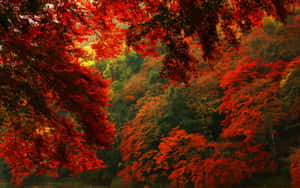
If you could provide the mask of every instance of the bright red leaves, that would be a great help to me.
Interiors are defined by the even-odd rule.
[[[23,177],[33,174],[45,174],[56,176],[56,168],[69,168],[72,173],[103,167],[102,161],[97,158],[96,150],[110,146],[114,138],[113,125],[107,121],[106,109],[109,83],[96,71],[79,65],[79,57],[85,57],[84,52],[76,47],[76,43],[89,39],[95,40],[93,47],[96,51],[98,58],[111,58],[122,52],[123,39],[130,46],[146,55],[156,55],[157,51],[163,50],[167,52],[163,64],[162,75],[173,80],[187,82],[196,71],[196,61],[189,51],[189,44],[186,39],[190,37],[198,41],[205,58],[212,58],[216,55],[215,51],[224,39],[235,45],[238,41],[236,34],[239,30],[248,31],[259,24],[264,12],[285,21],[288,11],[288,5],[296,1],[269,0],[255,1],[244,0],[224,1],[205,1],[197,0],[163,1],[158,0],[148,1],[92,1],[86,0],[71,1],[59,0],[15,0],[0,2],[0,106],[1,112],[0,121],[1,125],[0,154],[10,165],[14,183],[21,183]],[[158,159],[164,157],[176,160],[175,166],[168,167],[171,173],[169,177],[174,182],[184,183],[190,181],[199,187],[207,185],[216,186],[224,184],[229,186],[257,170],[267,155],[253,142],[266,112],[276,113],[273,103],[278,87],[278,83],[286,66],[284,62],[268,63],[253,62],[239,65],[236,69],[224,76],[219,85],[226,91],[220,110],[228,116],[224,122],[225,128],[223,134],[224,144],[208,143],[204,146],[194,145],[195,142],[206,143],[201,135],[190,135],[179,129],[173,130],[168,138],[163,140],[160,149],[162,154]],[[128,171],[137,170],[133,176],[145,181],[144,174],[152,174],[153,179],[158,178],[156,163],[153,157],[158,151],[148,150],[145,154],[138,151],[147,148],[148,144],[127,134],[128,146],[137,146],[138,150],[133,150],[125,159],[132,157],[145,159],[149,159],[145,173],[140,167],[141,161],[133,162]],[[158,134],[153,127],[154,123],[145,123],[143,118],[148,118],[144,111],[159,109],[159,100],[154,98],[141,109],[140,116],[132,122],[136,127],[126,127],[128,132],[141,127]],[[168,147],[176,147],[183,149],[180,155],[191,160],[190,167],[185,160],[177,160]],[[223,153],[223,149],[237,155],[236,159]],[[183,146],[191,149],[196,148],[196,152],[191,156]],[[239,145],[234,146],[232,138],[242,139]],[[212,171],[216,169],[226,169],[229,174]],[[247,152],[255,153],[254,158],[245,157]],[[218,33],[217,25],[221,26],[223,38]],[[202,159],[202,148],[209,150]],[[222,177],[219,181],[215,180],[216,175]],[[146,137],[145,133],[141,133],[141,138]],[[260,108],[266,104],[267,110]],[[161,43],[164,47],[157,49]],[[199,176],[199,172],[207,173]],[[169,141],[172,146],[166,146]],[[239,170],[233,171],[233,166]],[[259,95],[254,94],[258,91]]]

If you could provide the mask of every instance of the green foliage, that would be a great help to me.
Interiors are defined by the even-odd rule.
[[[123,55],[113,59],[102,59],[98,62],[95,63],[95,66],[98,67],[103,74],[105,78],[110,78],[115,81],[116,80],[123,80],[121,81],[128,79],[133,74],[137,73],[140,69],[143,62],[143,60],[137,52],[135,52],[131,51],[130,53],[126,53]]]
[[[157,71],[150,71],[149,78],[149,83],[152,84],[156,82],[157,82],[157,81],[160,77],[160,73]]]
[[[11,176],[9,170],[10,172],[10,170],[7,164],[2,160],[0,160],[0,180],[3,181],[9,181],[9,180]]]
[[[249,42],[250,47],[248,50],[249,56],[255,58],[259,57],[263,58],[269,62],[273,62],[279,60],[279,59],[285,61],[290,61],[296,57],[300,54],[300,49],[299,51],[298,45],[300,42],[300,36],[299,27],[300,21],[294,15],[289,17],[286,25],[279,22],[274,19],[267,17],[264,20],[262,27],[255,30],[247,36],[246,44],[242,44],[247,46]]]
[[[281,82],[281,91],[282,97],[288,107],[290,107],[295,104],[296,104],[300,93],[300,77],[299,79],[300,72],[300,68],[295,68],[291,70]]]
[[[172,86],[170,86],[167,91],[167,96],[168,104],[165,108],[165,112],[159,119],[160,128],[163,135],[167,135],[171,129],[179,125],[183,129],[184,129],[189,133],[200,133],[204,135],[209,139],[216,138],[219,134],[221,129],[219,124],[222,119],[221,115],[215,112],[204,113],[202,114],[198,112],[192,105],[188,105],[189,99],[189,93],[191,93],[191,88],[175,88]]]
[[[112,83],[113,91],[119,91],[123,88],[123,84],[125,84],[121,81],[117,81],[119,80],[115,81]]]

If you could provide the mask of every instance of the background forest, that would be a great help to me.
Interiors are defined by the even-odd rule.
[[[183,75],[176,69],[176,76],[168,75],[173,69],[169,67],[167,72],[163,61],[170,56],[170,50],[163,45],[156,46],[157,55],[148,56],[123,44],[121,55],[112,58],[98,57],[97,50],[92,48],[96,44],[91,36],[88,41],[76,43],[88,54],[78,60],[83,67],[91,67],[99,73],[110,82],[109,101],[106,108],[108,121],[113,123],[115,132],[114,143],[111,147],[96,150],[95,156],[100,156],[104,166],[98,169],[88,168],[75,173],[64,166],[51,178],[38,173],[24,178],[24,185],[48,182],[76,181],[89,185],[100,185],[113,187],[160,188],[164,187],[205,188],[234,187],[238,188],[257,187],[265,188],[294,187],[300,186],[300,133],[299,115],[300,69],[299,65],[300,43],[300,10],[297,6],[293,15],[288,16],[286,23],[282,23],[271,17],[265,16],[261,25],[248,32],[239,34],[241,39],[239,48],[228,42],[219,47],[218,58],[208,59],[202,55],[206,53],[197,46],[198,38],[188,38],[184,39],[189,46],[188,50],[200,63],[187,66],[190,71],[183,70]],[[13,167],[1,160],[0,177],[5,182],[10,180]],[[66,117],[77,121],[72,111],[67,109],[58,109],[57,113],[62,117]],[[5,106],[0,103],[0,120],[11,115]],[[0,149],[8,146],[2,143]],[[49,129],[40,129],[46,133]],[[105,139],[96,142],[105,143]]]

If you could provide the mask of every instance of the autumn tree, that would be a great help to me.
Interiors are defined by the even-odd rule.
[[[0,104],[1,114],[0,118],[1,128],[0,149],[2,158],[8,163],[13,176],[12,181],[19,184],[23,178],[31,174],[45,174],[57,177],[59,168],[69,168],[72,174],[86,170],[104,167],[102,160],[98,159],[96,149],[109,147],[115,137],[112,124],[107,121],[106,109],[108,98],[108,92],[109,82],[104,79],[98,71],[85,67],[80,66],[79,58],[84,56],[83,51],[76,47],[76,41],[82,40],[82,36],[92,32],[85,23],[92,4],[87,1],[78,2],[68,1],[21,1],[0,1],[0,8],[1,19],[0,26]],[[70,116],[63,116],[58,113],[62,111],[68,112]]]
[[[21,183],[23,177],[33,174],[45,174],[57,176],[57,168],[69,168],[72,173],[103,167],[103,162],[97,157],[96,150],[109,147],[115,137],[112,124],[107,121],[106,106],[108,106],[108,91],[109,84],[97,70],[82,66],[80,58],[85,57],[86,53],[77,46],[79,42],[91,40],[98,59],[115,57],[123,52],[122,46],[124,41],[135,50],[145,55],[157,55],[156,51],[159,45],[166,51],[161,76],[177,81],[183,81],[187,83],[197,68],[197,60],[190,52],[187,38],[191,38],[201,47],[204,59],[211,59],[217,56],[216,50],[224,40],[233,46],[238,43],[237,32],[247,32],[259,24],[265,14],[270,15],[284,22],[289,12],[289,5],[296,2],[292,0],[273,0],[251,1],[247,0],[221,1],[187,0],[163,1],[159,0],[149,1],[125,1],[121,0],[113,1],[99,1],[79,0],[75,1],[55,0],[2,0],[0,4],[0,95],[1,122],[0,155],[9,164],[14,182]],[[69,115],[60,115],[64,111]],[[226,82],[222,87],[227,88]]]
[[[287,90],[291,91],[291,96],[285,96],[295,103],[299,100],[294,96],[296,91],[295,85],[299,63],[297,58],[289,62],[280,61],[270,62],[261,58],[253,57],[237,57],[244,53],[243,49],[239,52],[232,52],[228,49],[226,53],[227,57],[223,58],[211,69],[205,67],[201,77],[191,80],[188,88],[176,88],[170,87],[166,92],[168,101],[159,120],[160,128],[160,133],[159,148],[154,150],[152,158],[156,159],[156,165],[150,169],[161,169],[157,171],[151,171],[152,183],[158,181],[154,174],[159,177],[166,176],[175,187],[185,186],[202,187],[231,187],[246,178],[250,178],[255,174],[275,168],[277,147],[274,138],[279,126],[285,126],[284,121],[291,121],[292,114],[297,119],[297,106],[292,107],[294,113],[290,113],[286,108],[281,92],[288,93],[280,90]],[[188,105],[197,111],[199,116],[202,112],[207,121],[203,126],[210,126],[208,119],[210,114],[221,112],[224,119],[220,118],[216,126],[220,132],[214,136],[214,141],[208,139],[201,129],[203,125],[200,122],[196,125],[190,127],[184,122],[188,109],[185,105],[186,100]],[[133,169],[131,164],[125,168],[122,175],[127,175],[142,182],[147,182],[146,173],[142,173],[144,169],[139,170],[139,178],[134,172],[143,164],[140,160],[131,158],[124,161],[137,165]],[[132,128],[137,126],[130,121],[125,130],[131,126],[130,133],[131,140],[125,140],[124,144],[137,143],[134,139],[144,134]],[[125,144],[123,152],[128,155],[128,151],[137,151],[127,148]],[[147,154],[147,151],[140,150],[139,155]],[[169,123],[179,123],[179,127],[172,129],[175,125]],[[190,117],[195,117],[190,113]]]
[[[157,120],[159,116],[163,113],[163,105],[167,102],[164,100],[164,96],[156,96],[154,97],[148,97],[144,99],[144,101],[135,118],[122,127],[121,132],[121,139],[122,137],[121,148],[122,156],[125,163],[125,168],[119,173],[123,177],[125,181],[135,181],[148,184],[152,184],[158,179],[162,178],[163,174],[160,173],[160,169],[156,167],[155,157],[158,153],[157,146],[160,140],[160,127]]]
[[[211,58],[216,57],[217,48],[221,45],[224,40],[233,45],[237,45],[239,40],[238,32],[248,32],[254,27],[259,25],[264,15],[270,15],[284,22],[288,14],[291,10],[289,5],[297,1],[292,0],[284,1],[272,0],[252,1],[244,0],[240,1],[218,0],[209,1],[199,0],[167,0],[163,1],[159,0],[149,1],[118,1],[114,1],[114,7],[108,6],[117,12],[116,19],[130,27],[126,31],[126,37],[128,46],[132,46],[135,50],[144,54],[157,54],[156,49],[157,45],[164,44],[166,55],[163,62],[162,76],[178,81],[188,81],[190,77],[190,73],[194,73],[197,61],[189,52],[189,45],[186,39],[190,37],[198,41],[198,45],[201,49],[205,58]],[[100,2],[99,7],[106,3]]]
[[[278,127],[282,119],[286,119],[286,113],[280,99],[280,82],[287,73],[297,65],[298,60],[296,59],[288,63],[280,61],[274,63],[261,61],[241,63],[233,70],[226,73],[220,80],[220,85],[224,90],[224,95],[221,104],[218,108],[226,115],[222,123],[224,127],[216,142],[207,140],[204,136],[198,133],[187,133],[187,131],[178,127],[171,130],[168,136],[162,138],[159,147],[159,152],[156,156],[157,166],[162,167],[168,174],[168,178],[174,186],[181,187],[179,186],[208,187],[231,187],[245,178],[249,178],[256,173],[272,169],[275,165],[273,145],[272,137],[274,137],[276,125]],[[291,171],[296,176],[295,170],[297,166],[294,161]],[[296,157],[292,158],[295,162]]]
[[[299,55],[299,49],[297,44],[299,43],[299,35],[300,35],[298,30],[299,26],[299,8],[296,8],[296,13],[288,17],[286,25],[275,20],[271,17],[265,17],[263,23],[260,28],[255,28],[254,31],[245,37],[242,43],[243,49],[248,55],[249,57],[254,58],[258,57],[263,58],[269,62],[278,60],[289,61],[293,60],[297,56]]]
[[[82,65],[87,66],[95,67],[103,74],[104,78],[111,80],[111,86],[110,91],[111,101],[108,102],[113,105],[108,106],[107,110],[109,113],[108,118],[114,125],[117,136],[113,145],[112,148],[99,150],[98,154],[104,162],[107,168],[96,169],[88,172],[83,172],[76,176],[80,181],[89,182],[105,185],[109,185],[119,172],[122,165],[120,150],[120,127],[135,116],[135,111],[133,107],[140,96],[145,90],[146,86],[143,86],[143,82],[146,82],[146,77],[143,73],[137,74],[143,65],[144,58],[141,58],[137,52],[131,51],[128,53],[126,52],[122,55],[117,56],[116,58],[110,59],[101,58],[100,60],[97,60],[95,51],[91,48],[91,44],[87,44],[82,48],[87,51],[92,56],[82,59]]]

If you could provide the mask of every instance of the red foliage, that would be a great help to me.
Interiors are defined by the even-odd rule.
[[[123,160],[128,162],[125,168],[121,171],[119,175],[122,176],[124,181],[130,181],[134,179],[140,181],[146,182],[151,184],[161,175],[159,171],[159,167],[156,166],[155,160],[158,150],[152,148],[153,143],[159,141],[159,128],[155,118],[162,113],[162,106],[167,102],[163,99],[163,96],[159,96],[153,97],[146,98],[138,112],[137,116],[133,120],[129,121],[126,125],[122,127],[121,134],[122,138],[121,149]]]
[[[280,0],[262,0],[258,1],[240,0],[211,1],[197,0],[181,0],[163,1],[159,0],[143,1],[128,1],[118,0],[113,3],[112,11],[115,11],[115,18],[120,22],[125,24],[130,27],[126,30],[127,44],[139,52],[146,54],[155,54],[155,48],[162,44],[165,45],[167,54],[163,62],[164,67],[161,73],[166,77],[179,81],[187,82],[195,72],[195,65],[197,61],[188,51],[190,44],[185,40],[190,37],[199,41],[196,45],[201,48],[205,59],[212,59],[217,57],[218,46],[222,46],[224,40],[230,44],[236,46],[239,41],[237,36],[240,31],[247,32],[261,23],[262,19],[265,14],[271,15],[282,21],[285,21],[289,12],[289,5],[295,3],[295,0],[290,0],[286,1]],[[102,1],[98,3],[100,7],[106,4]]]
[[[158,158],[157,156],[157,163],[163,169],[171,171],[169,178],[174,186],[179,185],[185,185],[189,183],[193,183],[194,187],[200,188],[209,187],[215,188],[220,187],[230,187],[234,184],[239,182],[243,178],[247,177],[254,170],[248,167],[248,161],[242,159],[239,155],[233,156],[226,156],[225,153],[220,152],[225,149],[226,150],[228,146],[223,144],[218,143],[208,142],[202,135],[196,134],[187,134],[186,131],[175,128],[170,132],[170,136],[162,139],[160,146],[160,153]]]
[[[259,1],[239,0],[216,1],[186,0],[163,1],[159,0],[141,1],[106,0],[101,1],[79,0],[75,1],[55,0],[5,0],[0,2],[0,94],[1,124],[0,155],[9,163],[13,176],[12,180],[19,184],[23,177],[33,174],[47,174],[55,176],[57,167],[69,168],[74,173],[103,166],[101,160],[97,159],[96,149],[107,147],[113,142],[114,137],[113,126],[107,120],[105,109],[108,98],[108,82],[95,70],[80,66],[78,57],[85,57],[84,52],[76,47],[77,42],[88,40],[87,36],[94,35],[97,40],[92,46],[96,51],[98,58],[111,58],[121,53],[122,41],[126,39],[128,45],[145,55],[156,55],[156,48],[162,44],[166,46],[167,54],[163,63],[162,75],[173,80],[187,82],[196,70],[196,59],[190,54],[188,36],[198,40],[205,58],[214,58],[221,39],[216,27],[220,24],[224,39],[235,45],[238,40],[235,33],[240,30],[244,32],[259,24],[265,12],[284,21],[288,13],[288,6],[296,0],[263,0]],[[225,127],[223,137],[227,141],[238,136],[246,136],[234,150],[237,158],[225,157],[221,155],[219,149],[215,149],[214,160],[205,157],[204,166],[199,163],[199,155],[191,158],[193,166],[179,161],[169,179],[178,179],[186,168],[196,186],[225,184],[229,186],[261,166],[260,162],[265,156],[265,152],[260,152],[259,145],[252,144],[262,120],[261,105],[270,105],[278,88],[277,85],[286,63],[281,62],[266,64],[259,64],[255,62],[242,64],[235,70],[225,75],[221,82],[221,86],[225,91],[224,101],[219,110],[228,115],[224,123]],[[137,119],[131,122],[134,126],[125,126],[125,140],[129,142],[122,149],[129,152],[124,158],[132,157],[137,160],[128,166],[129,176],[144,180],[144,174],[150,174],[154,177],[158,177],[153,156],[157,151],[147,150],[141,153],[149,144],[130,136],[140,126],[152,131],[154,123],[145,123],[144,118],[152,119],[153,114],[149,117],[145,111],[155,110],[160,100],[154,99],[143,107]],[[177,130],[182,136],[176,136],[172,142],[182,149],[182,156],[189,152],[177,143],[186,137],[190,140],[189,148],[202,147],[202,145],[192,145],[198,141],[205,142],[201,135],[188,135],[184,132]],[[216,181],[214,175],[208,176],[214,168],[220,167],[224,162],[227,166],[223,168],[232,171],[231,163],[241,168],[248,167],[245,171],[240,170],[228,174],[219,172],[215,174],[226,177]],[[253,161],[241,160],[246,152],[258,153]],[[198,168],[207,168],[205,176],[200,177]],[[145,158],[149,159],[146,164],[146,172],[140,168]],[[212,147],[235,147],[231,144],[218,146],[212,143]],[[162,153],[168,153],[167,147],[161,144]],[[60,111],[68,112],[69,116],[58,115]],[[141,138],[147,137],[145,133],[140,130]],[[184,178],[178,183],[186,183]],[[259,95],[255,95],[256,89],[258,89]],[[253,93],[248,95],[245,90]],[[123,28],[117,27],[123,23]]]
[[[19,1],[0,1],[1,22],[0,31],[0,43],[1,47],[0,54],[0,86],[1,94],[0,98],[1,114],[0,121],[1,125],[0,154],[9,165],[13,176],[12,181],[18,184],[22,182],[23,178],[31,174],[44,174],[57,176],[57,168],[68,168],[74,173],[97,168],[103,168],[103,161],[97,158],[97,148],[109,147],[114,138],[113,125],[107,121],[105,109],[107,105],[109,82],[103,79],[99,72],[79,65],[79,57],[84,57],[84,52],[74,45],[75,40],[82,40],[84,35],[91,34],[91,29],[86,28],[86,15],[92,5],[87,1],[74,2],[70,1],[53,1],[49,4],[43,1]],[[70,115],[59,115],[63,112]]]
[[[123,158],[126,162],[126,167],[121,173],[125,178],[125,180],[136,180],[148,183],[153,183],[158,177],[167,176],[174,186],[184,186],[190,184],[200,188],[209,187],[215,188],[222,187],[231,187],[245,178],[250,177],[255,173],[274,168],[275,164],[272,159],[272,153],[264,148],[266,140],[262,140],[261,135],[274,134],[274,131],[268,132],[270,126],[276,126],[281,118],[286,116],[282,109],[282,103],[278,97],[280,82],[285,74],[292,68],[298,65],[297,57],[294,61],[288,62],[279,61],[272,63],[268,63],[261,60],[241,63],[234,69],[224,74],[220,81],[220,85],[223,89],[224,94],[223,101],[219,108],[222,113],[226,114],[226,118],[222,123],[224,128],[219,142],[213,142],[206,140],[201,134],[190,134],[178,127],[171,130],[168,137],[159,139],[155,136],[156,140],[148,139],[148,132],[154,134],[156,130],[153,125],[146,123],[153,114],[154,103],[149,102],[150,106],[146,105],[142,107],[136,118],[125,127],[123,131],[122,150]],[[159,149],[151,148],[151,143],[160,141]],[[294,172],[291,167],[291,172]]]

